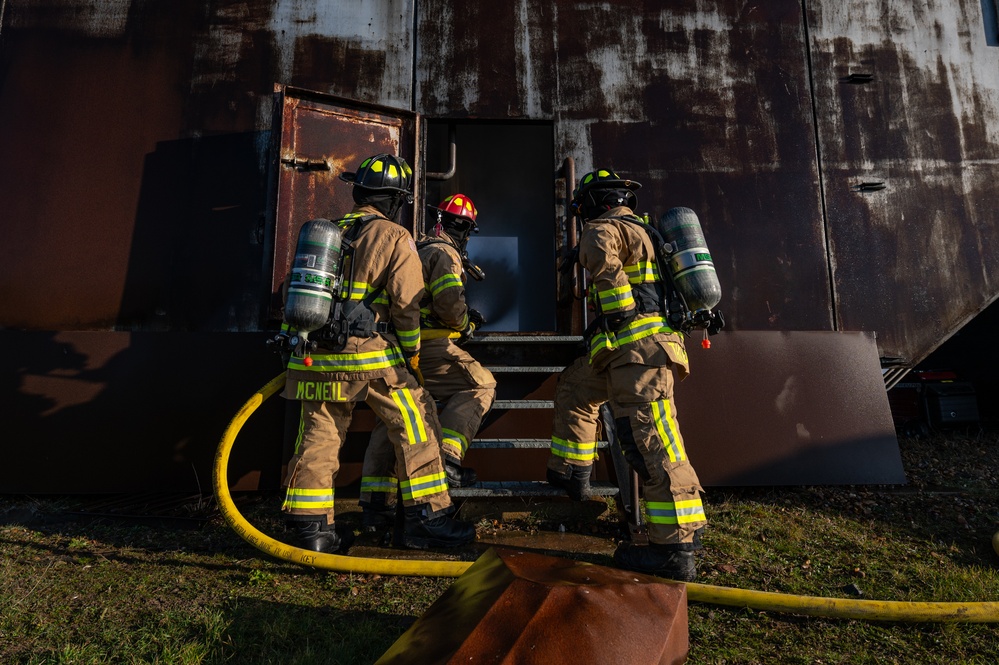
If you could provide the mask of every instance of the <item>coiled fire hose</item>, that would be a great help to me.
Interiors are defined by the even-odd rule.
[[[281,390],[285,382],[285,374],[281,373],[254,394],[232,419],[223,435],[216,453],[213,474],[213,482],[216,501],[225,520],[245,541],[265,553],[282,560],[333,571],[348,573],[437,577],[459,577],[473,564],[463,561],[403,560],[358,557],[313,552],[282,543],[259,531],[240,514],[229,492],[227,476],[228,461],[235,438],[247,420],[265,400]],[[833,618],[912,622],[969,622],[984,623],[999,622],[999,602],[911,602],[846,599],[791,595],[693,583],[686,583],[688,599],[692,601],[769,611]],[[993,539],[993,545],[999,554],[999,532]]]

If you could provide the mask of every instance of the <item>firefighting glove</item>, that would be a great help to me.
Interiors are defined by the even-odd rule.
[[[407,368],[414,376],[417,380],[420,386],[425,386],[424,378],[419,367],[419,352],[416,352],[405,356],[405,361]]]
[[[460,331],[460,335],[455,343],[460,346],[464,345],[468,341],[473,337],[475,331],[485,323],[484,317],[479,311],[472,309],[468,309],[468,323],[464,329]]]
[[[634,320],[638,314],[637,308],[624,312],[618,312],[611,314],[605,314],[603,318],[606,331],[617,333]]]
[[[487,322],[482,313],[477,310],[473,309],[469,309],[468,314],[469,322],[474,325],[474,328],[477,329],[481,328],[483,324]]]

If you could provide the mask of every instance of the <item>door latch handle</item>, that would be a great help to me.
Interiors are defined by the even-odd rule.
[[[285,157],[280,159],[281,163],[291,166],[301,171],[327,171],[331,170],[329,163],[324,159],[315,159],[297,156],[293,158]]]
[[[873,192],[882,190],[886,188],[886,184],[882,181],[870,181],[866,182],[862,182],[856,186],[857,191],[864,192]]]
[[[843,83],[852,84],[866,84],[874,81],[874,75],[870,73],[852,73],[847,76],[839,80]]]

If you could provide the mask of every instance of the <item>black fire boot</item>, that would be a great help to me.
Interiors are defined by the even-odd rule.
[[[384,493],[374,493],[371,502],[365,502],[361,503],[362,511],[362,528],[365,532],[370,533],[377,531],[379,528],[392,526],[394,522],[396,513],[396,505],[387,505]]]
[[[397,530],[396,544],[413,549],[447,548],[458,547],[473,542],[476,536],[474,525],[470,523],[454,519],[444,514],[439,514],[434,517],[428,517],[426,506],[411,506],[404,508],[402,528]]]
[[[337,532],[333,524],[327,524],[325,518],[304,520],[288,520],[288,526],[295,530],[296,545],[303,549],[324,553],[345,552],[353,542],[353,533],[345,529]]]
[[[568,473],[562,474],[548,467],[546,477],[548,483],[567,492],[568,496],[575,501],[585,501],[591,498],[590,478],[592,467],[588,466],[570,465]]]
[[[445,455],[444,460],[445,473],[448,484],[450,488],[456,488],[469,487],[473,485],[477,482],[477,475],[473,468],[467,467],[462,467],[459,462]]]
[[[683,582],[693,582],[697,576],[694,550],[680,550],[670,546],[653,544],[642,546],[631,543],[622,543],[616,550],[613,557],[616,565],[621,568]]]

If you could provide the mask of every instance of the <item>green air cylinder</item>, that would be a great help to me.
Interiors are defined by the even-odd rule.
[[[661,216],[656,228],[666,241],[673,244],[676,250],[670,257],[669,268],[675,286],[683,297],[690,311],[711,310],[718,304],[721,298],[721,287],[704,236],[698,217],[693,210],[685,207],[674,207]]]
[[[341,257],[341,229],[332,221],[320,218],[308,221],[301,228],[290,275],[284,318],[285,322],[297,330],[305,338],[308,333],[324,326],[328,320],[337,284],[337,275]]]

